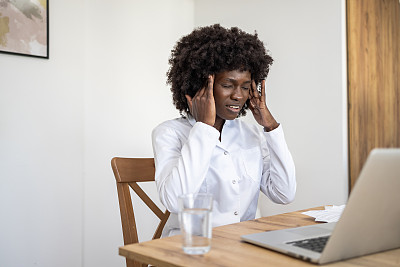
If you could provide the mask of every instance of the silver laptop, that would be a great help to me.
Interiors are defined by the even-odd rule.
[[[400,247],[400,149],[395,148],[385,149],[380,148],[371,151],[350,196],[346,206],[338,222],[322,224],[251,234],[241,236],[242,240],[308,261],[321,264],[337,261],[392,249]]]

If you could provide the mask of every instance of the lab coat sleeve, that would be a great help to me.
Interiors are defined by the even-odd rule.
[[[282,125],[272,131],[263,133],[265,137],[266,142],[263,146],[264,156],[263,160],[264,164],[263,169],[263,174],[261,182],[261,191],[269,197],[273,202],[281,204],[287,204],[293,201],[296,193],[296,187],[295,166],[292,157],[285,140]]]
[[[183,194],[192,193],[198,193],[208,171],[211,158],[219,137],[219,132],[215,128],[200,122],[196,122],[188,135],[187,140],[178,134],[177,130],[172,127],[159,126],[153,130],[152,137],[153,148],[156,170],[155,178],[158,192],[162,203],[170,212],[178,212],[178,197]]]

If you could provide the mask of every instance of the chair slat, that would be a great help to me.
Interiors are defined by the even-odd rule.
[[[137,183],[133,182],[134,183],[129,183],[129,184],[135,192],[142,200],[153,212],[160,220],[162,220],[164,216],[164,212],[161,211],[158,207],[148,196],[143,190]]]
[[[169,218],[170,214],[170,213],[167,209],[163,216],[163,217],[159,219],[161,220],[157,228],[155,233],[154,234],[152,239],[156,239],[160,238],[161,235],[168,218]]]
[[[118,182],[139,182],[154,181],[155,171],[154,158],[113,158],[112,163],[114,174]],[[118,168],[114,167],[118,166]]]

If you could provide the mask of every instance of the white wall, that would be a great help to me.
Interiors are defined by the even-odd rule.
[[[263,216],[327,204],[344,204],[347,199],[347,149],[346,76],[344,12],[344,0],[279,0],[250,0],[245,2],[239,0],[195,1],[195,26],[201,26],[218,23],[226,27],[237,26],[251,33],[257,30],[260,38],[271,52],[274,62],[267,80],[267,100],[270,110],[284,128],[286,139],[295,161],[298,186],[295,202],[286,206],[273,204],[262,194],[260,209]],[[244,119],[255,124],[251,112]]]
[[[85,102],[85,183],[84,210],[85,217],[84,230],[84,266],[125,266],[124,258],[118,255],[118,249],[123,243],[115,180],[111,170],[110,160],[113,156],[132,157],[152,157],[151,132],[154,127],[163,121],[179,115],[173,105],[170,91],[166,84],[166,76],[170,51],[178,38],[193,29],[193,2],[185,0],[155,1],[143,1],[121,0],[111,6],[109,1],[99,1],[91,0],[89,6],[88,18],[89,24],[88,28],[87,75],[88,81]],[[152,239],[149,230],[158,223],[144,207],[137,206],[137,223],[140,231],[146,234],[138,236],[140,240]],[[157,196],[155,186],[151,190],[153,197]]]
[[[85,42],[83,29],[84,21],[84,9],[75,8],[82,5],[80,0],[50,2],[50,60],[11,55],[0,54],[0,266],[8,267],[35,266],[62,267],[81,266],[82,254],[83,143],[84,72],[83,63]]]
[[[150,134],[156,124],[179,115],[172,104],[171,93],[165,84],[168,56],[177,39],[197,26],[219,22],[225,26],[238,26],[248,31],[257,30],[275,59],[268,81],[268,101],[271,109],[283,126],[297,166],[298,192],[295,203],[288,206],[274,205],[263,199],[263,215],[323,204],[340,204],[345,201],[347,189],[345,138],[344,80],[343,41],[344,30],[341,25],[343,13],[343,0],[261,1],[208,1],[180,0],[158,1],[119,0],[115,2],[94,0],[52,1],[50,7],[50,60],[0,54],[0,266],[124,266],[124,259],[118,255],[118,246],[123,245],[115,183],[110,165],[112,156],[152,157]],[[148,227],[156,223],[146,214],[137,218],[142,240],[150,239]],[[155,197],[154,187],[148,186],[149,191]],[[139,215],[145,209],[138,204]]]

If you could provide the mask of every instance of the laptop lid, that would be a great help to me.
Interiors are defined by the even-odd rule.
[[[400,207],[397,203],[400,203],[400,149],[373,149],[369,156],[350,195],[348,202],[338,223],[323,224],[245,235],[241,238],[248,242],[265,247],[306,260],[322,264],[400,247]],[[318,253],[286,244],[291,241],[332,234],[331,235],[322,253]]]
[[[373,149],[370,153],[351,193],[347,204],[323,252],[319,262],[324,263],[373,253],[400,247],[400,149],[395,149]]]

